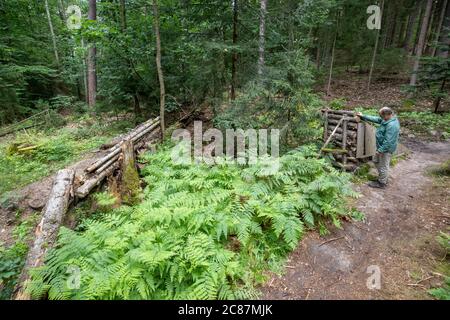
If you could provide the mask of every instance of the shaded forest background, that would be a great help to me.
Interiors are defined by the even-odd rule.
[[[81,1],[47,0],[43,1],[9,0],[0,2],[0,124],[4,125],[22,119],[42,110],[51,109],[60,112],[132,112],[138,120],[158,113],[161,106],[168,114],[207,105],[218,126],[277,126],[308,121],[308,111],[323,103],[312,91],[317,84],[330,94],[333,76],[341,71],[367,75],[367,95],[373,78],[397,76],[406,80],[404,90],[412,96],[424,96],[434,100],[434,109],[439,110],[448,93],[449,63],[448,59],[450,11],[447,0],[400,0],[379,2],[383,17],[380,31],[368,29],[366,22],[369,17],[367,9],[374,1],[348,0],[278,0],[241,0],[227,1],[169,0],[151,1],[137,0]],[[76,22],[76,11],[66,10],[70,4],[80,6],[82,15],[81,29],[69,29],[66,22]],[[157,37],[160,33],[161,75],[157,67]]]

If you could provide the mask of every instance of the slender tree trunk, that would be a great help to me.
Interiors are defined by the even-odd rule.
[[[440,105],[441,99],[442,101],[442,96],[440,95],[438,95],[435,100],[434,103],[434,113],[438,113]],[[443,92],[445,88],[447,78],[446,80],[445,77],[442,81],[441,85],[440,90],[439,92],[441,93]]]
[[[235,100],[236,95],[237,79],[237,69],[238,53],[236,52],[236,48],[233,48],[232,63],[232,75],[231,88],[231,92],[230,96],[231,100]],[[233,3],[233,39],[232,37],[233,45],[236,46],[237,45],[238,35],[237,24],[238,26],[238,0],[234,0]]]
[[[416,55],[421,31],[422,23],[424,16],[425,9],[426,5],[426,0],[419,0],[419,1],[418,5],[421,7],[418,21],[415,33],[414,45],[413,50],[413,55]],[[424,6],[423,4],[425,4],[425,8]]]
[[[334,64],[335,52],[335,48],[338,34],[339,24],[339,18],[340,14],[338,11],[336,25],[336,30],[333,42],[332,49],[330,66],[329,73],[328,82],[327,87],[326,94],[328,97],[331,93],[331,86],[332,76]]]
[[[415,31],[414,27],[415,25],[420,12],[420,6],[416,6],[414,10],[411,14],[409,18],[408,23],[406,34],[405,43],[404,41],[403,47],[406,52],[411,53],[412,49],[412,47],[411,43],[414,37],[414,31]]]
[[[265,29],[266,19],[265,21],[267,10],[267,0],[260,0],[260,16],[259,37],[259,51],[258,70],[258,74],[261,79],[264,71],[265,61]]]
[[[161,46],[160,31],[159,16],[157,0],[152,0],[153,9],[154,17],[154,26],[156,38],[156,61],[158,76],[160,87],[160,111],[161,133],[161,138],[164,139],[165,127],[165,117],[164,119],[165,111],[165,89],[164,78],[161,63]]]
[[[396,42],[396,46],[397,48],[401,48],[403,44],[405,32],[406,26],[408,22],[408,20],[404,18],[403,17],[401,24],[398,36]]]
[[[388,44],[388,47],[392,47],[393,44],[395,40],[395,35],[397,30],[398,22],[397,24],[398,14],[398,7],[394,5],[393,12],[394,10],[392,20],[391,27]]]
[[[383,29],[382,37],[382,41],[381,46],[380,44],[382,50],[387,47],[388,43],[391,26],[391,19],[392,11],[391,6],[392,8],[392,3],[387,2],[385,8],[385,18],[382,23],[382,31]]]
[[[433,2],[432,10],[430,16],[429,22],[428,23],[428,27],[425,39],[424,50],[423,54],[424,53],[429,54],[431,53],[431,51],[430,45],[432,44],[433,28],[433,24],[435,24],[435,15],[437,10],[438,4],[434,5],[434,3]]]
[[[425,39],[427,31],[428,25],[429,20],[433,3],[433,0],[427,0],[427,3],[425,12],[423,18],[421,30],[419,37],[417,52],[412,72],[410,83],[411,86],[416,86],[418,77],[417,73],[419,69],[420,64],[420,60],[422,55],[425,43]]]
[[[126,7],[125,0],[120,0],[120,10],[121,24],[122,30],[124,33],[127,28],[126,10]]]
[[[50,32],[52,38],[54,54],[56,63],[59,69],[60,66],[60,63],[59,56],[57,48],[57,42],[56,37],[54,31],[53,25],[49,8],[48,0],[45,0],[45,8],[49,26]]]
[[[434,42],[434,46],[433,46],[431,55],[432,57],[436,56],[437,46],[439,42],[440,34],[441,36],[442,28],[443,24],[446,13],[446,9],[448,5],[448,0],[444,0],[441,10],[439,21],[437,27],[436,37]]]
[[[439,40],[439,45],[442,45],[442,48],[438,48],[436,55],[444,59],[448,59],[449,53],[448,49],[450,46],[450,39],[449,35],[450,31],[450,3],[448,3],[446,8],[445,11],[445,15],[443,24],[441,28]]]
[[[88,54],[88,104],[90,108],[95,107],[96,103],[97,82],[96,65],[96,48],[95,43],[90,43]],[[94,21],[97,19],[96,0],[89,0],[89,6],[88,19]]]
[[[58,0],[58,7],[59,13],[61,20],[65,23],[67,18],[66,16],[64,4],[63,4],[62,0]]]
[[[377,30],[377,31],[374,49],[370,68],[368,81],[367,90],[370,91],[370,87],[372,78],[373,71],[374,69],[375,63],[378,47],[380,35],[380,29]],[[381,6],[380,19],[384,18],[383,17],[384,4],[384,0],[381,0]]]

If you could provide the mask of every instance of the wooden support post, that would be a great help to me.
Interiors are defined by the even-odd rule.
[[[347,115],[344,114],[343,117],[343,122],[342,127],[343,125],[342,132],[342,149],[346,150],[347,146],[347,128],[348,122]],[[344,167],[347,163],[347,154],[343,154],[342,159],[342,160]]]
[[[27,256],[26,261],[14,293],[14,299],[19,300],[29,300],[30,296],[25,290],[30,277],[29,272],[31,268],[39,267],[43,264],[47,251],[53,246],[57,238],[58,233],[68,208],[72,194],[72,190],[75,173],[74,170],[69,169],[59,170],[55,178],[52,189],[40,222],[35,231],[35,240],[33,244],[30,248]]]
[[[121,144],[122,156],[122,162],[121,166],[122,176],[120,188],[123,202],[128,204],[132,204],[136,203],[139,199],[139,195],[141,190],[139,174],[138,174],[136,166],[135,157],[134,147],[132,141],[126,141]]]
[[[325,112],[325,116],[324,133],[324,141],[326,141],[328,137],[328,110],[326,110]]]

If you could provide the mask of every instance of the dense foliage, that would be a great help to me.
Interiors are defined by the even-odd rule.
[[[276,268],[288,252],[295,248],[305,228],[319,227],[323,231],[328,220],[339,226],[341,216],[348,215],[344,197],[348,195],[355,196],[348,181],[349,176],[334,169],[323,159],[319,160],[313,148],[308,147],[293,151],[281,158],[281,167],[278,172],[266,165],[243,167],[231,164],[209,167],[205,165],[174,165],[169,151],[145,156],[144,160],[147,164],[143,172],[147,185],[142,203],[133,207],[121,207],[99,218],[85,221],[78,232],[62,228],[56,249],[49,254],[45,266],[33,272],[33,281],[29,288],[33,296],[40,297],[47,292],[50,299],[210,299],[247,298],[254,297],[253,285],[264,279],[263,270]],[[67,270],[75,267],[80,269],[80,289],[70,289],[67,284],[68,277]]]

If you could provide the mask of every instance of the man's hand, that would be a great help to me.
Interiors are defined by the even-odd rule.
[[[360,112],[358,112],[355,114],[355,118],[357,122],[360,122],[361,121],[361,117],[364,115]]]

